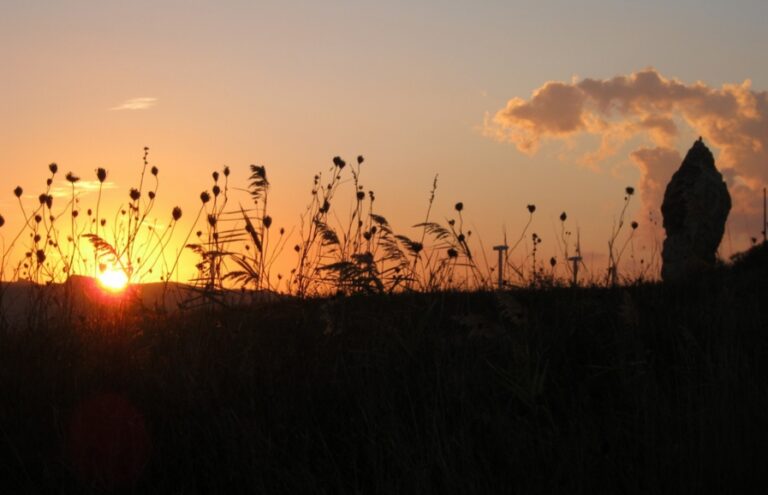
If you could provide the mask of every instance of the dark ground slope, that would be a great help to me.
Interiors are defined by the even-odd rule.
[[[735,267],[713,272],[685,286],[644,285],[618,289],[555,289],[502,293],[407,295],[273,303],[246,311],[191,314],[171,320],[149,316],[45,326],[29,334],[10,333],[0,340],[0,490],[8,492],[117,492],[216,493],[246,487],[254,493],[734,493],[765,480],[768,438],[768,319],[765,308],[768,276],[765,247],[743,256]]]

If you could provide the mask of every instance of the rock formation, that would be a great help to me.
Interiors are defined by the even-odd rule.
[[[713,266],[716,260],[716,252],[724,233],[725,225],[731,206],[731,199],[721,173],[716,169],[713,156],[700,137],[688,152],[680,167],[672,177],[665,191],[662,207],[663,223],[666,234],[662,254],[662,278],[666,281],[681,281],[691,274]]]

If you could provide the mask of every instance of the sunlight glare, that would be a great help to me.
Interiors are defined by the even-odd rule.
[[[125,271],[118,267],[109,266],[98,275],[99,284],[105,289],[111,292],[121,292],[127,287],[129,280]]]

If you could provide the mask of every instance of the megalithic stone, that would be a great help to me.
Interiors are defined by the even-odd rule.
[[[662,252],[663,265],[661,274],[664,281],[677,282],[683,280],[693,273],[714,266],[716,259],[716,252],[724,234],[725,225],[731,206],[731,199],[722,175],[716,168],[713,156],[700,137],[688,152],[679,169],[675,172],[666,188],[662,206],[663,224],[666,234]]]

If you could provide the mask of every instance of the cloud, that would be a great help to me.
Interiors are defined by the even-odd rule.
[[[116,183],[106,181],[103,184],[96,180],[80,180],[75,183],[75,194],[79,196],[99,191],[100,187],[104,190],[117,189]],[[56,198],[64,198],[71,197],[72,193],[72,187],[69,182],[61,181],[61,185],[56,185],[50,189],[50,195]]]
[[[121,104],[110,109],[111,110],[144,110],[153,107],[157,102],[157,98],[151,97],[139,97],[130,99]]]
[[[638,136],[646,137],[654,146],[634,150],[629,157],[641,172],[640,190],[648,210],[658,212],[667,182],[682,160],[678,149],[690,147],[691,143],[679,143],[679,123],[688,126],[719,151],[717,165],[726,178],[734,201],[733,215],[741,217],[736,228],[744,234],[759,231],[759,219],[755,224],[754,219],[762,201],[761,192],[768,179],[768,92],[752,90],[749,79],[740,84],[726,84],[718,88],[699,82],[689,84],[663,76],[653,68],[608,79],[586,79],[567,82],[547,82],[533,92],[529,99],[513,98],[492,116],[485,116],[485,134],[498,140],[514,144],[523,153],[534,154],[544,140],[568,140],[583,134],[598,135],[601,141],[597,149],[579,158],[576,162],[595,168],[604,160],[616,154],[627,141]]]

